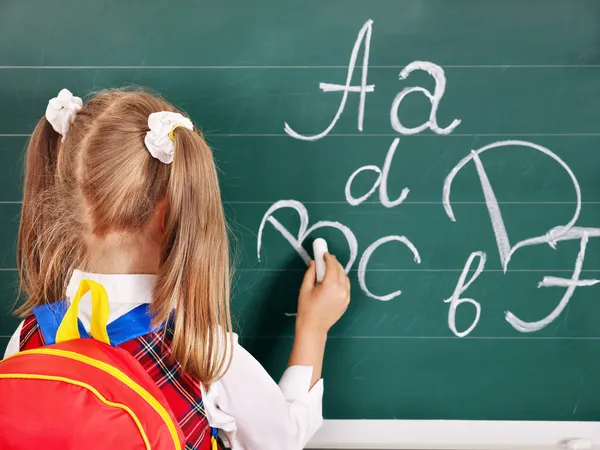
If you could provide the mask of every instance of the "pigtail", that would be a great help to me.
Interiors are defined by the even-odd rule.
[[[31,137],[26,151],[24,184],[20,225],[18,235],[17,265],[21,282],[21,290],[26,293],[26,301],[18,308],[17,312],[22,315],[28,314],[33,306],[39,304],[39,299],[46,293],[52,295],[44,288],[46,275],[43,268],[46,246],[42,238],[45,234],[50,220],[50,205],[43,200],[53,188],[56,172],[60,137],[44,116],[38,123]]]
[[[181,363],[185,371],[200,378],[206,387],[222,376],[229,366],[231,355],[229,350],[231,325],[229,306],[230,288],[230,267],[227,229],[221,199],[216,168],[211,150],[202,137],[194,132],[181,127],[175,130],[175,150],[166,195],[168,209],[166,213],[162,261],[153,305],[158,322],[165,322],[173,312],[174,319],[173,357]]]

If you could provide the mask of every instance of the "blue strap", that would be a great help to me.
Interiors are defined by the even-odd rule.
[[[63,300],[55,303],[38,306],[33,308],[33,313],[36,318],[39,327],[45,341],[46,345],[53,345],[56,341],[56,334],[58,329],[69,306],[67,301]],[[78,321],[78,327],[81,337],[90,337],[80,321]]]
[[[149,304],[142,304],[109,324],[108,323],[107,330],[111,345],[118,345],[149,333],[160,330],[163,326],[155,327],[152,326],[152,317]]]
[[[148,304],[142,304],[109,324],[107,330],[111,345],[115,346],[149,333],[156,331],[162,327],[154,328],[151,323],[152,318]],[[47,346],[56,343],[56,333],[61,322],[69,306],[68,301],[60,301],[55,303],[34,307],[33,311]],[[88,338],[89,336],[80,320],[78,320],[78,329],[82,338]]]

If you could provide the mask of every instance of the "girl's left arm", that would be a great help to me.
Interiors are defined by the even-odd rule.
[[[23,324],[23,322],[21,322],[12,336],[7,346],[4,354],[4,358],[11,356],[19,352],[20,348],[20,336]]]

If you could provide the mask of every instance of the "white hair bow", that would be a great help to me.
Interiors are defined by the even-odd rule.
[[[151,130],[147,132],[145,139],[145,145],[153,157],[165,164],[171,164],[174,156],[174,130],[180,126],[192,131],[194,130],[191,120],[178,113],[163,111],[150,114],[148,118],[148,126]]]
[[[51,99],[48,104],[45,116],[48,121],[56,132],[62,136],[62,141],[64,141],[70,126],[79,111],[83,105],[82,99],[73,95],[68,89],[62,89],[59,93],[57,97]]]

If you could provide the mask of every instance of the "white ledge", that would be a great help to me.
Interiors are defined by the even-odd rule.
[[[468,450],[543,449],[569,449],[568,442],[577,439],[586,439],[592,447],[586,448],[600,448],[600,422],[475,421],[403,420],[325,420],[323,426],[306,447],[310,449],[387,449]]]

